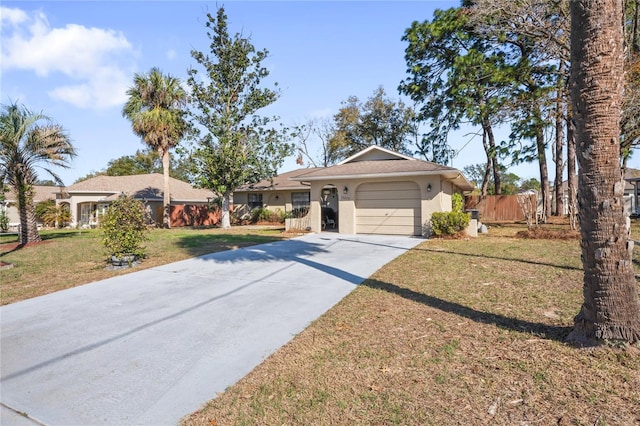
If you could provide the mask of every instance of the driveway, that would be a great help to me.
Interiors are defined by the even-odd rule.
[[[0,424],[89,425],[158,425],[178,423],[181,417],[194,411],[241,378],[353,290],[356,286],[382,266],[424,240],[417,238],[394,236],[370,236],[323,233],[231,251],[217,253],[128,274],[5,306],[0,308],[0,403]]]

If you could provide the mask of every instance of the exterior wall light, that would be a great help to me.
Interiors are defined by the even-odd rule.
[[[426,190],[428,191],[426,192],[431,192],[432,188],[431,184],[429,183],[427,186]]]
[[[345,194],[345,196],[348,192],[348,188],[346,185],[343,190],[343,194]]]

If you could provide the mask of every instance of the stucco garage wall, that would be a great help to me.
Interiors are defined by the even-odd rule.
[[[360,185],[375,183],[408,182],[416,183],[420,196],[420,232],[416,224],[416,235],[424,233],[433,212],[442,211],[449,211],[451,207],[451,196],[453,192],[453,183],[442,181],[439,175],[427,176],[341,180],[313,181],[311,185],[311,227],[314,232],[321,232],[321,205],[320,200],[322,188],[327,185],[335,185],[339,197],[338,220],[339,233],[354,234],[359,232],[357,228],[357,213],[356,194]],[[431,184],[431,191],[426,190]],[[347,194],[343,193],[346,186]]]

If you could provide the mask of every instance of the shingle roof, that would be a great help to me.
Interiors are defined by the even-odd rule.
[[[105,199],[110,199],[124,193],[135,198],[157,199],[161,200],[163,197],[163,175],[158,173],[147,174],[124,176],[97,176],[74,184],[66,188],[66,192],[71,194],[76,193],[101,193],[105,195]],[[190,184],[174,178],[170,178],[170,191],[172,200],[179,201],[192,201],[207,202],[207,198],[214,196],[211,190],[193,188]]]
[[[630,168],[626,168],[625,170],[625,174],[624,179],[627,180],[636,180],[640,179],[640,169]]]
[[[57,197],[55,194],[60,192],[61,188],[60,187],[52,186],[34,185],[34,202],[36,203],[48,200],[53,200]],[[5,194],[6,199],[10,202],[14,202],[17,200],[17,196],[13,190]]]
[[[428,172],[432,174],[445,173],[460,173],[457,169],[428,162],[419,160],[411,160],[399,159],[396,160],[361,161],[337,165],[319,169],[296,176],[297,180],[316,180],[316,178],[347,178],[362,177],[371,175],[392,174],[396,174],[400,173],[404,174]]]
[[[291,179],[308,172],[320,169],[318,168],[303,168],[280,174],[270,179],[265,179],[256,183],[243,185],[236,189],[234,192],[244,192],[268,190],[293,190],[308,189],[309,186],[297,181]]]
[[[394,159],[387,160],[358,161],[340,164],[325,168],[318,169],[297,176],[292,179],[303,181],[307,181],[333,179],[350,179],[371,178],[424,175],[441,175],[446,179],[450,179],[463,190],[473,190],[473,185],[464,177],[460,171],[454,168],[416,159]]]

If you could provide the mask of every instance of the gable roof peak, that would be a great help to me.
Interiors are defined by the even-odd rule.
[[[337,164],[338,165],[361,161],[368,161],[372,160],[376,161],[391,160],[411,160],[416,161],[416,159],[412,157],[376,145],[372,145],[357,153]]]

